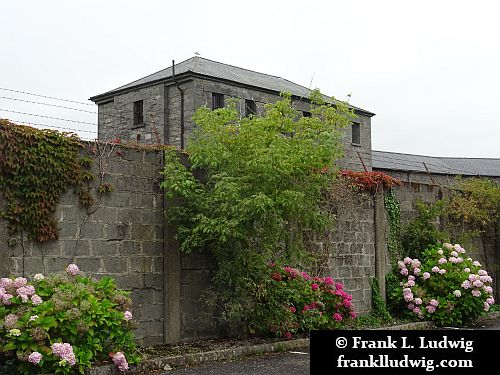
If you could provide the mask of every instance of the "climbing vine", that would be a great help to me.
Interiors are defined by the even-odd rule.
[[[370,191],[374,190],[377,186],[382,185],[385,189],[389,189],[396,185],[400,185],[400,181],[382,172],[357,172],[349,170],[341,170],[338,176],[350,182],[351,182],[354,187],[363,190]]]
[[[387,241],[388,252],[389,254],[391,264],[394,268],[401,256],[400,251],[400,205],[396,198],[394,191],[390,189],[385,192],[384,197],[384,204],[388,220],[389,228],[389,233]]]
[[[27,233],[29,239],[42,243],[58,239],[58,229],[54,214],[60,195],[65,192],[67,186],[71,186],[79,198],[80,204],[84,207],[90,207],[94,200],[90,192],[89,183],[94,179],[90,169],[93,160],[88,156],[79,156],[84,147],[79,138],[73,134],[47,130],[40,130],[30,127],[17,125],[5,120],[0,120],[0,191],[3,201],[0,207],[0,217],[7,220],[9,233],[13,235],[21,231]]]

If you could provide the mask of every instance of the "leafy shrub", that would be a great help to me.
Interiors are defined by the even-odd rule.
[[[307,332],[312,329],[330,329],[339,328],[356,317],[352,300],[352,296],[344,291],[342,283],[336,282],[330,277],[323,278],[310,276],[306,273],[290,267],[282,267],[270,263],[268,278],[262,283],[261,292],[249,325],[254,332],[261,334],[271,334],[280,337],[291,338],[294,333]]]
[[[43,373],[69,374],[77,371],[81,374],[95,362],[105,360],[109,355],[121,371],[128,369],[128,362],[134,364],[140,359],[135,353],[130,309],[131,301],[127,292],[117,290],[113,279],[104,277],[99,282],[83,276],[76,265],[69,265],[65,274],[52,274],[46,277],[38,273],[31,282],[24,278],[1,278],[0,283],[0,373],[30,374]]]
[[[482,269],[480,263],[469,258],[465,258],[465,250],[458,244],[453,245],[446,243],[441,247],[437,246],[431,247],[422,253],[426,260],[423,264],[417,259],[406,258],[398,263],[398,273],[400,281],[400,286],[392,291],[392,299],[397,301],[406,308],[407,313],[422,319],[430,319],[441,325],[461,325],[477,318],[489,310],[490,306],[494,304],[492,284],[492,279],[486,271]]]
[[[402,249],[403,257],[406,256],[413,258],[421,258],[421,252],[431,246],[437,245],[443,242],[447,236],[437,228],[437,224],[439,217],[445,212],[447,201],[441,200],[433,204],[427,204],[421,201],[416,202],[417,217],[403,227],[401,235]]]

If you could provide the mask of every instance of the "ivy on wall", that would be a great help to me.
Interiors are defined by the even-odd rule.
[[[401,243],[400,238],[400,205],[397,199],[393,190],[390,189],[384,193],[384,204],[388,220],[389,230],[387,241],[387,245],[390,261],[393,268],[397,263],[397,261],[401,258],[400,249],[401,248],[400,243]]]
[[[47,130],[40,130],[30,127],[17,125],[5,120],[0,120],[0,192],[3,201],[0,206],[0,217],[7,220],[9,233],[13,235],[19,232],[25,232],[31,240],[42,243],[57,239],[58,235],[57,223],[53,215],[60,195],[65,192],[67,186],[71,186],[79,198],[80,204],[84,207],[90,207],[94,200],[90,192],[89,182],[93,180],[93,176],[90,170],[92,159],[80,154],[84,147],[79,138],[73,134]]]

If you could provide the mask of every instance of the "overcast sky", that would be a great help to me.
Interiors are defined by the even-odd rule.
[[[500,158],[500,20],[500,1],[384,1],[380,0],[280,1],[218,1],[214,0],[162,1],[145,0],[27,1],[18,0],[0,2],[0,87],[83,102],[93,95],[101,93],[170,66],[173,58],[179,62],[200,53],[202,57],[282,77],[341,99],[351,92],[351,104],[376,113],[372,120],[373,149],[426,155]],[[95,123],[95,114],[0,98],[0,109]],[[0,117],[96,132],[96,126],[0,111]],[[0,89],[0,96],[96,111],[94,107],[36,97]],[[84,138],[94,138],[96,133],[81,133]]]

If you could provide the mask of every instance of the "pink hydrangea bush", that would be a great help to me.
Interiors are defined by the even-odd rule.
[[[330,277],[322,277],[310,276],[306,272],[290,267],[284,267],[271,263],[269,267],[269,277],[262,286],[260,296],[251,316],[249,325],[252,332],[267,335],[273,335],[290,339],[295,334],[308,331],[312,329],[331,329],[343,327],[357,317],[352,301],[352,296],[345,291],[342,283],[336,282]]]
[[[134,325],[130,299],[127,292],[116,289],[114,280],[110,278],[103,278],[99,281],[84,276],[76,265],[72,264],[67,267],[65,273],[48,275],[36,274],[31,281],[22,277],[0,279],[0,374],[35,374],[48,373],[69,374],[77,372],[82,373],[95,362],[105,360],[110,352],[116,352],[112,360],[120,371],[129,370],[129,364],[138,364],[139,357],[136,352],[133,336]]]
[[[393,288],[391,298],[404,306],[406,313],[419,319],[427,319],[432,320],[441,325],[461,325],[477,318],[489,310],[494,301],[491,277],[478,261],[474,261],[465,255],[466,251],[458,244],[445,243],[441,246],[431,247],[422,253],[424,264],[418,259],[406,258],[398,263],[397,272],[399,279],[399,288]]]

